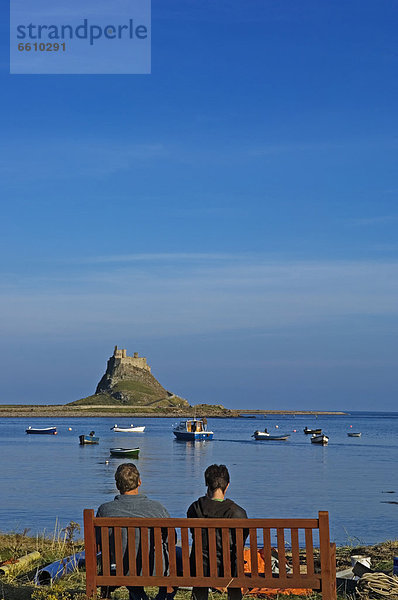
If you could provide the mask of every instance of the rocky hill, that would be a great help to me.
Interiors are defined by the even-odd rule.
[[[90,405],[94,406],[103,405],[114,405],[137,407],[146,407],[150,409],[190,409],[189,403],[164,388],[151,373],[151,369],[144,357],[139,357],[137,352],[132,356],[127,356],[126,350],[120,350],[116,345],[113,356],[108,359],[106,371],[97,386],[95,394],[71,403],[69,405]]]

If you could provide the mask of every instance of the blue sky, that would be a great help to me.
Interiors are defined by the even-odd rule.
[[[0,403],[64,403],[93,393],[115,344],[146,356],[156,377],[169,389],[194,402],[222,403],[226,406],[283,409],[396,409],[398,308],[397,55],[396,27],[398,8],[394,1],[230,0],[152,0],[152,75],[39,76],[8,75],[8,10],[1,3],[0,118],[1,275],[0,292],[2,381]]]

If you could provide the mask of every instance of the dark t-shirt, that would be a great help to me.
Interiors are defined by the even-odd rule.
[[[230,499],[226,499],[222,501],[213,500],[207,496],[203,496],[191,504],[187,512],[187,518],[216,518],[220,519],[227,518],[247,518],[247,514],[245,510]],[[202,529],[203,572],[205,576],[209,576],[209,561],[208,538],[207,529]],[[216,545],[218,576],[224,576],[223,567],[222,537],[220,529],[216,529]],[[232,576],[236,576],[236,532],[230,529],[230,546],[231,568]],[[191,571],[193,575],[196,571],[195,546],[193,542],[191,554]],[[243,533],[244,541],[248,535],[248,530],[245,529]],[[194,542],[194,533],[191,529],[192,536]]]
[[[225,499],[222,501],[213,500],[207,496],[203,496],[191,504],[187,512],[187,518],[247,518],[247,514],[245,510],[230,499]]]

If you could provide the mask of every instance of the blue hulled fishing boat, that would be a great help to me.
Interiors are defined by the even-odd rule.
[[[194,418],[186,421],[182,421],[174,428],[173,432],[177,439],[177,440],[192,441],[197,441],[212,440],[214,435],[215,434],[207,429],[207,419],[198,419]]]

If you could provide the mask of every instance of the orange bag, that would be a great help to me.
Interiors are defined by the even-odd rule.
[[[255,596],[262,595],[270,596],[283,595],[296,595],[300,596],[312,594],[312,589],[288,588],[290,589],[270,588],[251,588],[245,592],[247,594]],[[251,557],[249,548],[244,548],[244,571],[248,573],[251,572]],[[264,552],[262,548],[258,552],[258,567],[259,571],[264,573],[265,569],[264,558]]]

